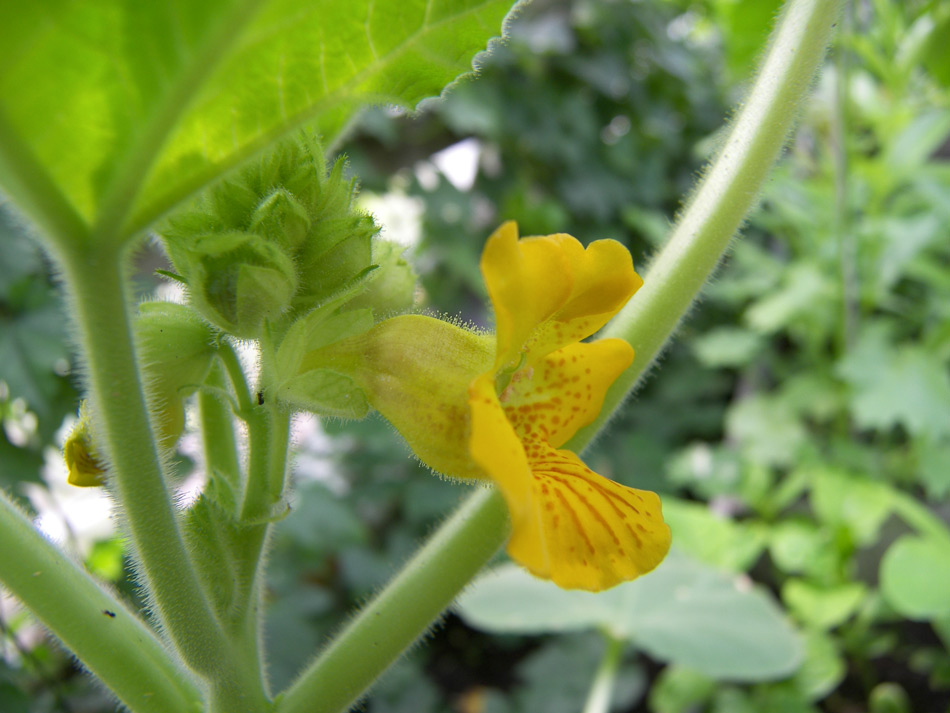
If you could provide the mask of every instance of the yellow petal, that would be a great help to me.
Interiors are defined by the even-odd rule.
[[[628,488],[594,473],[572,452],[554,449],[540,441],[524,442],[530,468],[529,485],[530,498],[526,508],[522,503],[517,516],[513,513],[513,530],[507,551],[513,559],[537,576],[550,579],[563,588],[599,591],[635,578],[654,569],[668,553],[671,537],[669,527],[663,522],[659,498],[655,493]],[[509,477],[499,480],[500,471],[491,471],[492,475],[511,504]]]
[[[592,242],[585,250],[580,242],[568,235],[559,234],[537,239],[553,242],[572,268],[572,288],[570,296],[556,313],[534,333],[528,345],[528,364],[555,350],[572,343],[580,341],[595,333],[621,309],[642,284],[642,280],[634,270],[630,253],[622,244],[613,240],[600,240]]]
[[[522,518],[531,498],[530,487],[531,474],[523,446],[508,420],[495,392],[493,374],[487,373],[474,380],[469,389],[469,401],[471,412],[471,424],[470,451],[473,459],[500,488],[506,500],[513,520]]]
[[[565,234],[519,239],[516,225],[508,221],[489,238],[482,255],[481,268],[495,312],[497,339],[495,370],[516,366],[525,352],[529,366],[554,350],[589,337],[607,322],[643,283],[634,270],[630,254],[622,244],[612,240],[597,240],[586,248],[574,238]]]
[[[497,347],[495,365],[497,369],[519,361],[523,348],[539,325],[547,321],[564,306],[573,289],[572,272],[563,250],[556,241],[540,238],[519,241],[516,223],[505,222],[488,240],[482,254],[480,267],[495,312]]]
[[[592,422],[600,412],[607,389],[632,362],[634,353],[629,344],[619,339],[605,339],[594,342],[572,344],[548,355],[539,363],[516,372],[501,398],[507,417],[519,437],[540,439],[557,448],[564,444],[582,427]]]
[[[63,447],[63,454],[67,469],[67,482],[71,485],[81,487],[92,487],[104,485],[106,481],[105,476],[106,471],[105,467],[92,452],[85,426],[81,423],[67,438]]]

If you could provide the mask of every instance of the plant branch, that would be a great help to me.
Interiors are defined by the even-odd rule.
[[[15,596],[101,680],[112,690],[125,706],[136,713],[184,713],[193,711],[201,699],[201,693],[189,676],[173,659],[152,632],[128,608],[99,585],[92,577],[41,535],[4,494],[0,493],[0,581]]]
[[[755,206],[760,192],[782,148],[824,56],[844,0],[788,0],[772,36],[770,46],[749,94],[738,112],[726,140],[673,229],[670,238],[650,265],[643,286],[601,335],[624,338],[637,352],[632,365],[608,391],[600,417],[581,431],[564,447],[580,452],[603,427],[657,357],[693,303],[749,211]]]
[[[228,650],[184,545],[155,442],[137,366],[126,299],[126,291],[120,251],[101,250],[70,253],[63,266],[78,333],[86,362],[86,380],[95,423],[95,434],[109,462],[114,490],[121,504],[128,531],[159,618],[186,664],[199,673],[214,677],[228,659]]]

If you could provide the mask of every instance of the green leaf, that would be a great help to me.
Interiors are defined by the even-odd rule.
[[[734,327],[723,327],[714,329],[697,339],[693,340],[692,345],[700,362],[707,367],[736,367],[748,364],[758,355],[764,345],[764,339],[758,334],[745,329]]]
[[[459,611],[470,625],[496,633],[538,633],[603,628],[619,638],[628,639],[657,659],[689,667],[713,678],[746,681],[768,680],[790,675],[801,662],[802,653],[799,640],[772,599],[743,579],[728,577],[674,551],[654,573],[598,594],[560,589],[551,583],[536,579],[515,566],[507,564],[480,578],[460,600]]]
[[[830,545],[825,535],[810,521],[786,519],[778,523],[772,528],[769,546],[771,556],[776,565],[784,572],[794,573],[806,571]]]
[[[767,534],[765,530],[741,523],[716,514],[705,505],[663,497],[663,517],[670,527],[678,549],[703,562],[731,572],[741,572],[747,570],[758,558],[765,546]]]
[[[917,445],[918,471],[918,476],[930,497],[936,499],[946,498],[950,492],[950,437],[937,441],[930,439],[925,439]]]
[[[40,303],[30,309],[17,314],[0,314],[0,380],[7,383],[12,398],[22,397],[31,409],[43,420],[52,414],[52,402],[59,387],[59,379],[55,372],[58,362],[67,363],[68,351],[65,345],[64,318],[61,306],[54,294],[46,294]]]
[[[296,127],[306,127],[332,144],[358,109],[369,103],[414,107],[472,68],[473,59],[501,29],[510,0],[212,0],[157,3],[107,0],[97,3],[22,4],[4,13],[0,28],[0,182],[35,219],[55,205],[75,223],[95,225],[97,234],[123,236],[137,232],[217,177]]]
[[[935,539],[905,535],[889,548],[882,561],[880,574],[881,590],[888,603],[904,616],[917,620],[921,620],[950,615],[950,546]]]
[[[798,451],[806,442],[806,432],[797,416],[788,405],[778,398],[756,394],[733,404],[726,417],[726,429],[730,438],[738,442],[745,456],[753,462],[766,465],[787,466],[795,462]]]
[[[835,640],[826,633],[814,630],[806,633],[804,638],[805,658],[801,667],[794,677],[795,687],[812,700],[819,700],[837,688],[846,674],[846,665],[836,645]],[[774,710],[772,707],[763,710]]]
[[[885,430],[901,424],[912,434],[938,437],[950,434],[950,376],[940,358],[925,348],[915,345],[893,346],[890,342],[887,328],[882,325],[874,325],[863,333],[856,347],[838,366],[838,373],[852,388],[851,405],[856,423],[863,428]]]
[[[799,579],[792,579],[787,581],[782,590],[782,598],[789,608],[802,622],[820,629],[830,629],[842,624],[856,611],[866,596],[866,588],[861,582],[852,582],[832,587],[823,588]]]
[[[812,481],[811,505],[821,523],[847,527],[858,544],[869,545],[875,541],[880,527],[891,513],[895,494],[885,485],[830,468],[817,468],[810,473]]]

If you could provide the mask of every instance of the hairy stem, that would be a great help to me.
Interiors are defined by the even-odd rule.
[[[661,251],[649,265],[644,285],[601,335],[623,338],[635,348],[635,362],[610,388],[599,419],[578,432],[566,447],[579,452],[603,427],[661,351],[711,275],[748,212],[754,207],[763,185],[784,144],[824,55],[844,0],[788,0],[771,38],[771,43],[750,93],[736,116],[728,138],[704,176]]]
[[[509,533],[507,509],[501,496],[493,487],[478,490],[446,521],[377,597],[356,616],[322,654],[309,666],[278,702],[277,713],[331,713],[348,709],[386,668],[394,662],[440,615],[462,589],[503,544]]]
[[[125,522],[153,608],[186,666],[210,679],[228,681],[236,698],[249,700],[262,697],[243,674],[212,611],[186,549],[155,442],[137,366],[127,306],[121,251],[89,248],[66,254],[63,265],[67,290],[72,301],[77,330],[86,363],[86,379],[97,437],[111,468],[113,488],[121,504]]]
[[[42,536],[0,490],[0,582],[15,596],[101,680],[134,713],[184,713],[194,711],[201,701],[200,690],[149,629],[127,607],[99,585],[91,576]]]
[[[235,500],[241,491],[242,481],[232,420],[232,412],[229,404],[216,393],[201,390],[198,395],[199,408],[206,469],[210,477],[222,479],[227,485],[230,494]],[[205,384],[221,390],[226,390],[226,382],[223,367],[216,362]]]

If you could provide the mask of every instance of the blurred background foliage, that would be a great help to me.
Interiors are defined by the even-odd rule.
[[[695,637],[679,644],[654,632],[607,632],[594,621],[539,624],[529,633],[497,622],[517,615],[518,599],[486,604],[488,617],[452,614],[380,682],[364,708],[373,713],[571,713],[582,709],[599,660],[612,641],[622,640],[613,711],[742,713],[746,711],[895,713],[950,710],[950,179],[950,2],[854,0],[843,18],[834,50],[793,142],[727,260],[656,369],[588,454],[592,467],[618,481],[663,492],[681,567],[693,563],[671,587],[697,605],[667,614]],[[484,238],[504,219],[516,219],[524,235],[569,232],[583,240],[623,240],[643,268],[717,143],[780,4],[775,0],[535,0],[511,26],[511,42],[484,60],[477,78],[461,82],[414,117],[379,108],[362,114],[342,149],[387,237],[414,242],[408,250],[421,275],[424,308],[483,325],[490,323],[477,264]],[[296,504],[272,543],[267,640],[274,684],[284,684],[349,610],[374,592],[465,493],[465,487],[434,478],[413,461],[386,422],[374,417],[358,423],[298,423]],[[0,484],[37,511],[69,512],[55,453],[57,433],[78,404],[69,332],[47,263],[12,217],[3,214],[0,233]],[[108,711],[113,705],[10,600],[0,600],[0,710],[11,713]],[[59,533],[89,567],[133,598],[121,538],[73,529]],[[749,675],[724,642],[736,631],[763,652],[776,642],[776,621],[798,642],[782,674]],[[755,582],[755,603],[721,605],[707,632],[699,617],[724,588],[743,594]],[[154,247],[137,256],[143,295],[153,290]],[[767,611],[768,623],[749,627],[750,611]],[[702,646],[718,664],[703,668]]]

